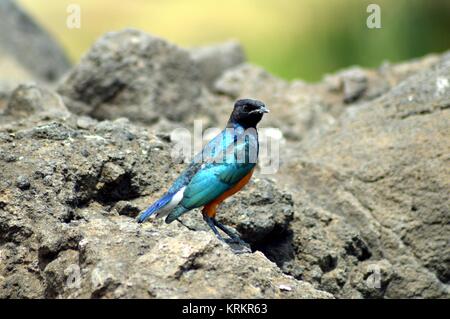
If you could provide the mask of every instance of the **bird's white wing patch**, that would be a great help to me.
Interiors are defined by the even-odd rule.
[[[183,187],[173,196],[170,202],[155,214],[155,218],[159,218],[168,215],[172,209],[176,207],[183,198],[184,192],[186,187]]]

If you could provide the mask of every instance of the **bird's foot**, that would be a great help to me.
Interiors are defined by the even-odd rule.
[[[250,245],[248,244],[244,241],[240,239],[230,238],[228,238],[223,241],[232,249],[232,251],[236,254],[251,253],[252,251]]]
[[[216,226],[220,229],[232,239],[238,241],[242,241],[239,236],[239,235],[236,230],[229,228],[226,226],[220,223],[214,218],[212,219],[215,226]]]
[[[214,218],[204,215],[204,219],[208,225],[212,230],[218,239],[230,246],[230,247],[236,254],[245,253],[251,253],[251,249],[249,245],[244,241],[240,238],[236,231],[231,229],[220,223]],[[216,226],[226,234],[230,237],[228,238],[223,238],[217,230]]]
[[[242,245],[249,245],[246,242],[241,239],[237,237],[231,237],[223,240],[225,241],[225,242],[229,244]]]

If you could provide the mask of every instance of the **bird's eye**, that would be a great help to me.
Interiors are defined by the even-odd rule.
[[[245,111],[243,112],[248,112],[252,110],[252,107],[248,105],[244,105],[243,110]]]

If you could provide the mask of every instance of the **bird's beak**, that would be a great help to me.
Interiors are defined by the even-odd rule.
[[[264,106],[262,107],[261,107],[257,110],[261,113],[268,113],[271,111]]]
[[[265,106],[263,106],[261,107],[257,108],[259,109],[255,109],[249,112],[249,114],[258,113],[268,113],[270,112],[269,109],[268,110]]]

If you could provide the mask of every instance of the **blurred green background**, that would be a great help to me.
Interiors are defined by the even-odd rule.
[[[262,66],[271,72],[287,79],[299,78],[311,81],[317,81],[325,74],[350,65],[374,67],[385,61],[395,62],[420,56],[432,52],[441,52],[450,48],[450,0],[385,0],[381,1],[345,0],[233,0],[221,1],[199,0],[22,0],[18,1],[66,47],[71,60],[76,62],[95,40],[105,32],[130,27],[137,28],[168,39],[177,44],[187,47],[223,41],[231,38],[239,40],[243,44],[248,58],[251,62]],[[371,2],[381,6],[381,29],[368,29],[366,25],[367,14],[366,9]],[[66,28],[67,6],[73,3],[81,6],[81,29]]]

